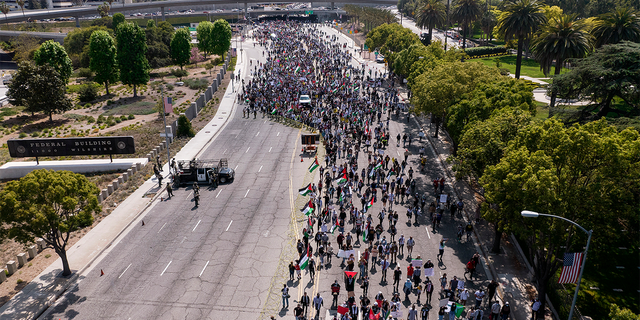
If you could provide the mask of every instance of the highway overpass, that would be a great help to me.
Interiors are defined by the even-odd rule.
[[[217,5],[244,4],[244,12],[247,12],[247,8],[248,4],[259,3],[265,3],[265,0],[245,0],[241,1],[231,0],[172,0],[168,1],[158,1],[135,3],[113,3],[110,12],[130,12],[141,11],[160,10],[162,14],[162,18],[164,21],[166,8],[175,7],[179,7],[186,8],[207,5]],[[97,6],[79,6],[81,7],[62,8],[43,10],[25,11],[24,14],[19,11],[15,11],[7,15],[4,19],[0,18],[0,23],[12,23],[24,21],[29,19],[33,20],[52,19],[63,17],[74,17],[76,20],[76,25],[79,26],[79,18],[86,16],[92,16],[97,14]],[[345,3],[360,5],[397,5],[397,0],[335,0],[331,2],[331,9],[334,9],[336,3],[347,4]],[[292,14],[296,10],[282,11],[268,11],[268,14]],[[297,3],[302,2],[307,3],[312,1],[287,1],[275,3]],[[252,11],[254,14],[261,11]]]

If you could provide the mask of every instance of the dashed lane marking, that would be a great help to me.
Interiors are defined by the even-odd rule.
[[[200,274],[199,277],[201,277],[204,272],[210,261],[207,261]]]
[[[257,132],[256,137],[258,136],[260,132]]]
[[[192,231],[193,233],[199,224],[200,224],[201,220],[199,220],[193,229]]]
[[[248,188],[247,192],[246,192],[244,197],[246,198],[246,196],[247,196],[249,191],[251,190],[249,189]]]
[[[425,229],[429,238],[430,239],[431,239],[429,229],[428,231],[428,227],[429,226],[425,227]]]
[[[161,227],[157,233],[159,233],[166,225],[166,223],[164,223],[162,227]]]
[[[162,272],[160,276],[161,276],[165,273],[169,266],[172,262],[171,260],[167,265]]]
[[[225,231],[225,232],[228,231],[233,221],[234,220],[231,220],[228,226]]]
[[[220,194],[222,190],[220,190],[216,196],[215,198],[217,198]]]
[[[258,171],[259,172],[261,172],[261,169],[264,167],[262,166],[261,166]]]
[[[269,152],[270,153],[272,149],[272,147],[270,147]]]
[[[250,147],[248,147],[248,149],[244,152],[247,153],[249,151]]]
[[[119,280],[129,268],[132,264],[129,264],[128,266],[121,274],[118,278]]]

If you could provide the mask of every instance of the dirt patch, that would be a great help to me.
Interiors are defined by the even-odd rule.
[[[0,144],[5,144],[9,138],[19,138],[20,132],[30,136],[35,131],[40,136],[62,137],[108,135],[133,135],[136,143],[136,155],[122,155],[118,157],[142,157],[165,139],[159,136],[164,126],[162,119],[155,111],[145,114],[161,97],[160,89],[153,89],[159,84],[168,85],[178,80],[167,77],[163,79],[152,79],[149,85],[139,88],[140,97],[134,98],[123,94],[130,89],[126,86],[114,86],[111,90],[112,95],[98,100],[92,106],[68,111],[64,114],[54,115],[54,122],[50,123],[47,116],[23,114],[18,107],[13,115],[4,108],[0,109],[0,117],[3,109],[6,115],[0,122]],[[59,257],[52,249],[45,249],[0,285],[0,305],[3,305]],[[96,215],[92,226],[72,233],[67,247],[70,247],[100,222],[153,174],[151,166],[145,166],[102,203],[102,212]],[[191,122],[196,131],[202,129],[215,115],[230,79],[227,73],[214,97]],[[174,96],[174,106],[185,106],[198,97],[201,91],[175,85],[173,90],[165,91],[165,95]],[[16,259],[16,255],[26,251],[26,246],[7,239],[0,244],[0,264]],[[132,113],[136,115],[134,119],[127,119],[115,124],[93,132],[98,124],[86,121],[88,116],[96,118],[100,115],[118,117],[122,115],[127,116]],[[104,188],[119,176],[118,172],[87,175],[89,180],[95,183],[100,189]],[[171,155],[176,154],[190,139],[177,137],[170,146]],[[188,69],[191,77],[212,79],[203,67]],[[34,159],[9,159],[7,147],[0,149],[0,162],[15,161],[33,161]],[[98,158],[90,156],[81,157],[58,157],[50,160]],[[177,119],[177,114],[169,115],[167,122]],[[216,67],[211,73],[215,75],[220,67]],[[155,70],[155,72],[166,71],[165,69]],[[198,65],[204,66],[205,62]],[[11,132],[7,131],[16,128]]]

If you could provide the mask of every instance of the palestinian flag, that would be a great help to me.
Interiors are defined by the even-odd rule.
[[[366,242],[366,241],[368,234],[368,226],[364,228],[363,232],[363,236],[362,241],[365,242]]]
[[[330,231],[333,235],[334,233],[334,232],[338,227],[338,225],[336,224],[334,224],[331,229]]]
[[[293,108],[291,107],[286,111],[289,113],[293,112]]]
[[[378,170],[382,168],[382,162],[378,163],[373,169],[374,170]]]
[[[392,169],[391,169],[388,174],[386,178],[388,180],[390,179],[392,175],[397,175],[397,173]]]
[[[313,220],[311,216],[309,216],[308,219],[308,224],[311,228],[312,227],[314,223],[313,224]]]
[[[374,197],[372,197],[370,201],[366,204],[366,209],[368,209],[372,206],[373,206],[374,201]]]
[[[344,192],[341,192],[339,199],[339,202],[343,202],[344,200]]]
[[[384,314],[382,319],[386,319],[389,318],[390,312],[391,314],[391,309],[388,309],[390,310],[386,310],[388,311]]]
[[[294,73],[296,73],[300,70],[300,66],[297,66],[295,70],[294,69]]]
[[[277,110],[277,108],[274,108],[271,113],[272,115],[276,114]]]
[[[336,178],[336,183],[339,185],[343,184],[347,182],[347,176],[345,173],[343,176],[337,179]]]
[[[311,174],[315,169],[319,167],[319,162],[318,164],[317,156],[314,161],[310,166],[308,169],[308,170]]]
[[[308,254],[308,248],[306,254],[304,254],[303,258],[302,258],[299,263],[301,271],[302,270],[306,269],[308,265],[308,259],[309,261]]]
[[[302,196],[306,196],[313,191],[313,190],[310,183],[308,185],[300,189],[299,188],[299,192]]]
[[[302,212],[307,216],[308,216],[313,213],[314,210],[313,205],[310,200],[310,202],[307,203],[303,209],[301,209],[301,213]]]

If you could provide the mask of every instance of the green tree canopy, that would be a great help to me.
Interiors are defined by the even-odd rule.
[[[20,243],[26,244],[33,243],[36,238],[42,238],[61,258],[63,265],[63,277],[72,274],[66,255],[67,245],[71,232],[90,226],[93,221],[93,214],[101,210],[97,200],[98,188],[90,182],[84,176],[67,171],[57,171],[42,169],[33,171],[19,180],[9,182],[0,193],[0,217],[2,234]]]
[[[437,64],[431,72],[426,72],[415,78],[415,82],[412,88],[413,95],[411,101],[414,106],[417,113],[426,114],[431,113],[436,123],[436,136],[440,123],[445,116],[448,108],[459,101],[464,94],[473,91],[480,84],[494,81],[501,77],[498,70],[492,67],[488,67],[478,62],[466,62],[454,61],[449,63]]]
[[[614,44],[623,41],[640,42],[640,13],[628,7],[623,8],[616,8],[611,12],[598,16],[595,21],[595,26],[592,32],[596,40],[595,45],[599,47],[606,44]]]
[[[379,48],[380,51],[385,57],[390,66],[393,66],[396,54],[416,43],[420,43],[418,36],[409,29],[394,23],[395,24],[384,24],[374,29],[367,34],[367,38],[365,44],[372,50]]]
[[[181,28],[176,31],[171,42],[171,54],[174,64],[180,65],[181,69],[185,65],[189,63],[191,46],[191,36],[189,31],[187,27]]]
[[[213,24],[208,21],[201,21],[196,28],[198,44],[197,45],[198,49],[206,55],[213,53],[214,48],[213,33]]]
[[[90,64],[90,68],[95,74],[94,81],[95,81],[104,85],[106,90],[106,94],[109,95],[109,84],[118,81],[119,72],[116,58],[117,52],[114,39],[110,36],[108,32],[103,30],[98,30],[91,35],[89,47]]]
[[[595,103],[595,107],[599,109],[596,116],[601,117],[613,111],[624,114],[628,111],[614,109],[611,104],[614,97],[620,97],[633,109],[638,110],[640,106],[640,60],[640,44],[625,41],[618,44],[606,45],[600,48],[585,58],[572,60],[572,71],[556,76],[548,90],[551,95],[557,93],[560,97],[590,100]],[[593,109],[586,108],[585,111],[592,111]]]
[[[223,57],[229,49],[231,45],[232,32],[229,24],[226,20],[222,19],[217,19],[213,24],[211,39],[212,43],[212,53]]]
[[[109,30],[104,26],[90,26],[92,27],[80,28],[75,29],[68,33],[64,40],[64,47],[69,56],[72,61],[74,67],[78,68],[83,67],[89,67],[90,62],[89,51],[89,44],[91,35],[97,30]],[[109,31],[112,36],[111,29]]]
[[[146,84],[149,80],[149,64],[145,56],[147,48],[145,33],[139,26],[131,23],[118,24],[116,35],[117,35],[117,59],[120,72],[120,80],[125,84],[133,86],[134,97],[137,97],[137,85]]]
[[[113,14],[112,24],[114,30],[117,30],[117,27],[122,23],[124,23],[126,18],[125,18],[124,14],[118,12],[118,13]]]
[[[421,3],[417,9],[416,18],[416,26],[423,28],[427,28],[429,32],[428,39],[428,43],[430,44],[433,37],[432,32],[434,27],[441,27],[445,26],[446,16],[446,7],[442,1],[438,0],[427,0]]]
[[[453,16],[454,20],[461,24],[463,28],[462,30],[463,38],[463,51],[466,47],[466,43],[467,35],[469,32],[470,25],[481,17],[482,12],[480,6],[479,0],[457,0],[453,12]]]
[[[26,112],[42,112],[48,115],[51,122],[52,120],[52,114],[66,111],[71,109],[72,105],[70,100],[66,96],[66,84],[58,72],[53,67],[48,64],[37,66],[23,61],[19,66],[18,70],[14,75],[7,94],[12,104],[18,106],[24,106]]]
[[[149,63],[152,68],[157,68],[170,65],[172,61],[171,58],[171,49],[170,51],[171,42],[174,32],[174,28],[166,21],[162,21],[156,26],[153,20],[149,20],[145,31],[147,47],[146,56]]]
[[[593,260],[598,260],[599,255],[608,252],[612,239],[620,236],[615,230],[625,229],[636,221],[640,213],[636,204],[640,196],[637,192],[640,187],[640,135],[637,131],[629,129],[619,132],[603,120],[569,127],[553,119],[549,119],[544,122],[532,124],[520,130],[504,152],[504,156],[498,164],[487,168],[480,181],[485,190],[486,200],[492,205],[485,207],[483,217],[499,226],[502,231],[513,232],[526,242],[528,259],[532,263],[540,301],[546,295],[549,281],[562,264],[563,254],[567,252],[581,252],[586,240],[586,234],[561,220],[549,218],[525,219],[520,216],[522,209],[564,217],[594,231],[592,251],[588,252]]]
[[[41,45],[39,49],[34,52],[34,59],[37,65],[42,65],[47,64],[53,67],[59,74],[65,85],[66,85],[73,71],[72,63],[63,46],[57,42],[52,40],[48,40]]]

